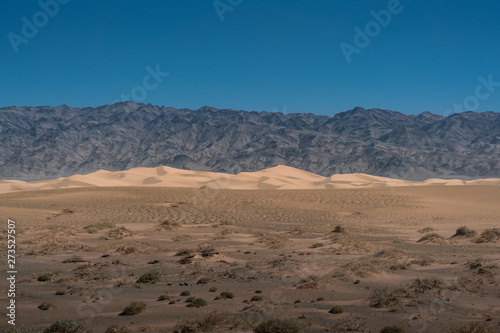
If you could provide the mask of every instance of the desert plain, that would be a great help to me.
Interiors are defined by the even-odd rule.
[[[8,332],[43,332],[58,320],[73,319],[94,332],[249,332],[268,319],[287,319],[304,332],[379,332],[383,327],[394,325],[408,332],[447,332],[462,325],[477,321],[494,332],[500,332],[500,253],[498,245],[500,234],[500,188],[498,180],[472,182],[432,180],[426,184],[398,181],[363,175],[347,175],[325,178],[286,168],[278,168],[257,175],[245,174],[235,179],[189,172],[165,185],[161,177],[173,172],[169,169],[141,170],[145,175],[100,172],[89,177],[84,176],[32,183],[5,181],[0,184],[1,235],[7,235],[7,219],[16,220],[17,268],[17,331],[7,324],[6,305],[0,309],[3,318],[0,327]],[[5,254],[7,245],[4,237],[0,247]],[[5,291],[0,302],[5,305],[8,301]],[[125,178],[129,183],[113,183]]]

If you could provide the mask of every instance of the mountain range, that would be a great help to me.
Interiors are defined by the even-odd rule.
[[[356,173],[411,180],[424,180],[428,178],[457,178],[464,179],[500,177],[500,112],[468,112],[453,114],[447,117],[426,112],[418,115],[410,115],[388,110],[355,108],[331,117],[309,113],[292,114],[238,111],[230,109],[218,109],[206,106],[197,110],[172,108],[126,102],[97,107],[73,108],[68,106],[6,107],[0,109],[0,179],[37,180],[89,173],[99,170],[118,171],[138,167],[154,167],[162,165],[181,169],[232,173],[261,170],[279,165],[285,165],[329,177],[333,174]]]

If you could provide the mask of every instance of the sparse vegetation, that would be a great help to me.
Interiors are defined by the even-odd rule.
[[[257,326],[254,330],[255,333],[298,333],[301,331],[301,327],[293,320],[289,319],[270,319],[263,322]]]
[[[497,242],[500,238],[500,229],[496,228],[492,228],[494,229],[488,229],[482,232],[480,236],[476,239],[475,243],[488,243]]]
[[[455,233],[452,237],[473,237],[476,235],[476,231],[470,229],[466,226],[462,226],[458,228],[457,229]]]
[[[124,308],[124,310],[119,314],[122,316],[130,316],[139,314],[143,312],[146,308],[146,304],[147,303],[134,301]]]
[[[211,287],[210,289],[209,287],[209,292],[216,292],[217,290],[217,288],[215,287]]]
[[[344,233],[346,232],[345,228],[340,225],[337,225],[332,231],[332,233]]]
[[[37,281],[43,282],[50,281],[52,278],[52,274],[46,273],[39,275],[37,279]]]
[[[386,326],[380,330],[380,333],[405,333],[405,330],[398,326],[392,325],[390,326]]]
[[[91,234],[96,233],[101,230],[116,228],[116,225],[113,223],[105,221],[101,222],[99,222],[89,225],[85,226],[83,229],[87,232]]]
[[[320,243],[316,243],[311,246],[311,248],[317,248],[324,247],[325,245],[324,243],[318,242]]]
[[[43,333],[91,333],[93,332],[86,327],[86,326],[71,319],[66,319],[64,320],[59,320],[55,322],[48,328],[43,331]]]
[[[257,301],[261,301],[263,298],[262,296],[256,295],[252,297],[251,300],[253,302]]]
[[[329,311],[329,313],[334,314],[340,314],[344,312],[343,308],[339,306],[333,306]]]
[[[159,271],[155,269],[145,273],[135,282],[138,283],[148,283],[153,284],[164,281],[163,280],[163,276]]]
[[[225,299],[232,299],[234,298],[234,294],[230,292],[226,291],[225,291],[220,294],[220,295],[215,298],[216,300]]]
[[[180,296],[189,296],[191,295],[191,291],[187,290],[183,291],[180,293]]]
[[[129,333],[128,329],[124,326],[119,325],[117,324],[113,324],[106,329],[105,333]]]
[[[200,298],[196,298],[186,306],[189,307],[193,307],[198,308],[203,307],[208,305],[207,301],[204,299]]]
[[[489,326],[484,323],[479,322],[475,321],[476,322],[472,322],[465,324],[459,326],[451,329],[449,333],[492,333],[494,332]]]
[[[199,279],[197,282],[198,285],[203,285],[208,284],[211,280],[210,278],[206,277]]]
[[[421,233],[430,233],[434,231],[438,231],[435,228],[428,226],[426,227],[425,227],[419,230],[418,232]]]
[[[81,256],[77,255],[73,255],[73,256],[69,258],[61,262],[63,263],[76,263],[87,262]]]
[[[37,307],[41,310],[48,310],[52,308],[57,308],[50,302],[45,301]]]
[[[120,228],[113,229],[107,232],[104,239],[106,240],[115,239],[122,239],[127,237],[131,237],[133,235],[132,231],[129,230],[124,227],[118,227]]]
[[[445,238],[436,233],[431,233],[427,234],[418,240],[418,242],[442,242],[444,239]]]
[[[163,220],[157,225],[157,229],[160,230],[171,230],[181,228],[181,226],[179,223],[170,221],[171,220]]]

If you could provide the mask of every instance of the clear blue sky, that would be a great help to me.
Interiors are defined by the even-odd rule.
[[[4,1],[0,22],[0,106],[68,105],[78,107],[109,104],[135,89],[136,93],[146,91],[148,95],[140,102],[196,109],[204,105],[233,109],[302,112],[331,115],[357,106],[389,109],[411,114],[427,111],[443,114],[455,104],[462,104],[467,97],[475,95],[479,75],[500,82],[500,0],[468,1],[460,0],[400,0],[400,6],[388,25],[372,32],[370,44],[353,54],[348,64],[339,45],[343,42],[354,45],[355,27],[365,30],[366,24],[375,20],[370,11],[387,10],[391,1],[365,0],[220,0],[220,3],[232,3],[231,11],[225,11],[221,22],[212,0],[84,0],[73,0],[60,5],[59,12],[44,25],[44,15],[35,15],[43,9],[36,0]],[[34,14],[41,26],[38,32],[18,45],[16,54],[9,38],[9,32],[22,37],[23,17],[32,23]],[[484,97],[488,90],[481,90],[481,101],[473,107],[478,111],[500,111],[500,86]],[[143,80],[148,73],[146,66],[155,67],[170,74],[154,89],[144,91]],[[155,82],[148,79],[148,87],[152,88]]]

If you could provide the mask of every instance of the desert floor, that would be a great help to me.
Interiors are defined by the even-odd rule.
[[[173,332],[176,325],[214,332],[252,332],[252,328],[267,318],[283,318],[295,320],[307,332],[377,332],[386,325],[397,325],[409,332],[447,332],[449,328],[471,321],[482,321],[495,332],[500,331],[500,289],[498,276],[500,272],[499,229],[482,234],[487,229],[500,228],[500,186],[429,186],[410,187],[322,190],[233,190],[121,187],[84,188],[18,192],[0,195],[1,233],[6,236],[8,217],[17,223],[17,327],[45,329],[57,320],[71,318],[83,323],[95,332],[104,332],[113,324],[125,326],[131,332]],[[147,306],[141,313],[128,316],[120,314],[131,301],[144,302]],[[1,330],[8,329],[5,306],[8,300],[5,291],[1,296]],[[190,297],[206,299],[206,306],[188,307]],[[335,305],[343,308],[343,313],[328,313]],[[459,236],[454,236],[460,226],[469,227]],[[2,236],[1,249],[6,254],[7,241]],[[190,296],[182,296],[182,291],[190,291]],[[38,309],[43,302],[47,310]]]

